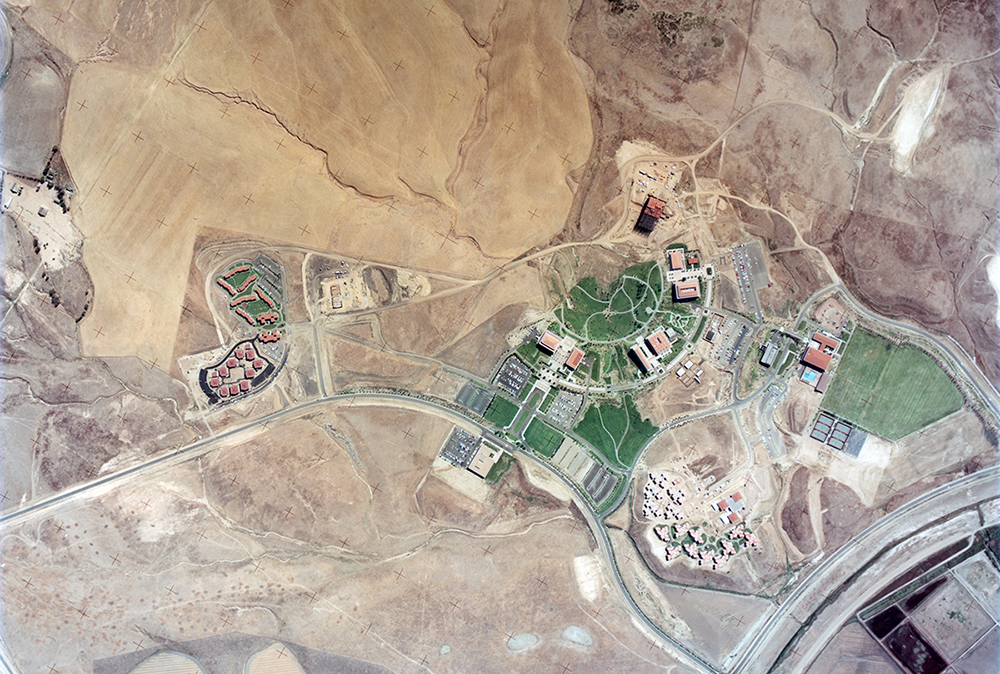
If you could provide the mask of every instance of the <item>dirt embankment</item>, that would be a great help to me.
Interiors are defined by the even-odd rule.
[[[810,478],[810,470],[801,465],[792,475],[786,500],[781,512],[781,519],[782,527],[795,547],[804,555],[808,555],[816,549],[817,543],[811,520],[807,489]]]

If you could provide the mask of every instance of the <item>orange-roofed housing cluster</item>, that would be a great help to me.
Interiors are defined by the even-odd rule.
[[[239,343],[220,363],[212,367],[203,369],[200,374],[200,385],[211,403],[229,400],[251,393],[261,386],[266,378],[274,369],[273,365],[259,354],[252,341]]]

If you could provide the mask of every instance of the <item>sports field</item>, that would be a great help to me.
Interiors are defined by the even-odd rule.
[[[929,356],[912,346],[896,346],[882,338],[859,329],[853,335],[823,401],[823,407],[832,413],[855,423],[877,435],[893,440],[906,436],[960,409],[963,403],[963,396]]]
[[[586,342],[607,343],[627,338],[646,328],[660,305],[663,290],[662,273],[657,262],[647,262],[626,269],[609,288],[600,288],[593,277],[584,278],[571,290],[569,299],[557,311],[557,316],[567,332]]]
[[[531,421],[524,434],[524,440],[531,448],[547,458],[552,457],[562,442],[564,436],[552,426],[536,418]]]
[[[628,468],[634,461],[644,444],[658,429],[651,423],[642,419],[630,395],[623,395],[621,405],[608,402],[590,406],[579,424],[574,429],[577,434],[591,443],[610,462],[623,468]]]
[[[516,415],[519,408],[518,406],[499,395],[496,395],[484,415],[485,419],[499,428],[505,428],[512,422]]]

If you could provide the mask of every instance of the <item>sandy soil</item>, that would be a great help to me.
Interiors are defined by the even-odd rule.
[[[451,424],[404,410],[342,408],[281,425],[251,441],[169,469],[10,532],[2,541],[6,575],[31,582],[4,583],[4,604],[16,612],[6,640],[22,670],[51,664],[66,672],[82,672],[90,661],[130,648],[236,631],[290,642],[404,671],[425,657],[437,670],[546,669],[562,662],[579,672],[653,669],[672,664],[664,653],[648,650],[646,637],[614,603],[605,580],[582,597],[570,549],[589,555],[593,543],[574,521],[569,509],[515,475],[479,504],[427,477],[433,458]],[[507,635],[534,634],[537,645],[514,652]],[[72,655],[55,641],[41,638],[43,624],[52,627],[60,643],[75,643]],[[452,519],[439,521],[419,506],[436,502]],[[398,430],[404,427],[414,432],[411,442]],[[466,521],[464,504],[478,515]]]
[[[726,397],[731,388],[731,378],[712,367],[706,362],[701,366],[704,371],[701,383],[686,388],[676,377],[671,376],[660,382],[647,393],[637,400],[637,407],[643,417],[649,419],[655,426],[663,426],[673,419],[699,410],[716,406]]]
[[[728,474],[736,467],[746,461],[747,451],[734,424],[735,420],[727,412],[703,418],[661,434],[651,443],[642,456],[643,465],[654,471],[659,466],[668,466],[672,458],[682,456],[687,457],[673,466],[685,466],[702,481],[711,476],[717,481]]]

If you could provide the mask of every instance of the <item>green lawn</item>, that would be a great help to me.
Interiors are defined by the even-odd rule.
[[[896,440],[920,429],[960,409],[964,401],[960,392],[929,356],[912,346],[898,347],[875,335],[859,329],[854,332],[823,401],[823,408],[886,439]]]
[[[557,312],[564,326],[585,341],[607,341],[628,337],[644,326],[651,316],[646,309],[656,309],[662,293],[661,273],[656,262],[652,261],[628,268],[607,288],[600,288],[593,277],[584,278],[571,290],[569,298]]]
[[[486,478],[487,483],[495,485],[507,474],[517,460],[510,454],[505,451],[502,455],[490,470]]]
[[[642,420],[629,395],[623,395],[621,405],[610,402],[590,406],[574,431],[588,441],[611,463],[626,469],[632,464],[644,444],[658,429],[647,421]]]
[[[535,417],[528,426],[524,434],[524,440],[530,447],[545,457],[548,458],[552,457],[562,442],[564,437],[560,432],[550,425]]]
[[[490,405],[485,412],[484,418],[498,428],[505,428],[512,422],[516,415],[519,408],[517,405],[500,395],[496,395]]]

